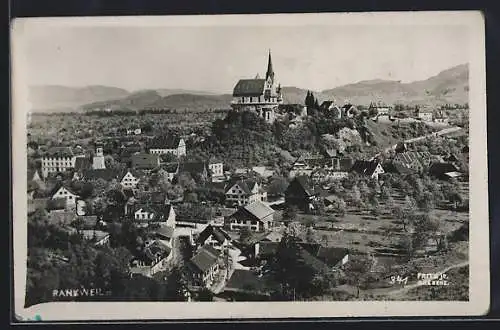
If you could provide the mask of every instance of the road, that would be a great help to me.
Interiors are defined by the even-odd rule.
[[[453,133],[462,129],[461,127],[454,126],[452,127],[447,128],[440,130],[440,131],[425,135],[405,140],[403,142],[407,144],[416,142],[424,140],[433,137],[440,136],[448,134]],[[394,150],[396,148],[396,144],[393,145],[388,147],[383,150],[385,151],[376,154],[373,158],[373,159],[377,157],[382,153],[389,152],[390,150]]]

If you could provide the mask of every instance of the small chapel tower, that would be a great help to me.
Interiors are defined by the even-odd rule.
[[[102,145],[98,144],[97,143],[95,154],[93,158],[93,163],[92,168],[95,169],[105,169],[105,161],[103,153],[103,149]]]

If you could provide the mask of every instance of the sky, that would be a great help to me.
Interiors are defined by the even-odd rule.
[[[265,25],[256,23],[243,25],[203,26],[120,26],[116,25],[102,26],[66,26],[62,24],[54,24],[25,30],[22,37],[24,64],[29,85],[56,85],[71,86],[104,85],[124,88],[130,91],[134,90],[167,88],[229,93],[239,79],[265,75],[268,51],[271,50],[275,76],[282,86],[293,86],[318,91],[364,80],[378,79],[399,80],[406,82],[426,79],[450,67],[468,62],[467,28],[460,25],[372,25],[368,24],[340,25],[309,24],[305,25]]]

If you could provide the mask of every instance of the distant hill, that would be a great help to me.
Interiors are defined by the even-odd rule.
[[[185,109],[197,111],[206,109],[229,108],[232,97],[229,93],[220,95],[209,92],[174,89],[143,90],[132,93],[123,89],[104,86],[91,86],[80,88],[57,86],[35,86],[31,88],[30,98],[35,111],[76,111],[107,108],[136,110],[143,108],[158,108]],[[383,80],[378,79],[358,82],[314,93],[320,102],[334,98],[340,104],[348,100],[352,103],[360,105],[368,105],[373,101],[381,101],[388,104],[418,104],[439,105],[448,103],[453,104],[463,104],[468,102],[469,82],[468,84],[469,68],[468,64],[464,64],[443,71],[436,75],[425,80],[408,83],[403,83],[399,81]],[[283,88],[284,103],[294,103],[303,104],[308,90],[290,86]]]
[[[29,92],[29,100],[33,106],[33,111],[45,111],[50,110],[51,112],[66,111],[77,111],[80,106],[90,103],[127,97],[130,93],[124,89],[114,87],[102,86],[97,85],[84,87],[71,87],[51,85],[46,85],[42,86],[31,86]]]
[[[146,108],[150,108],[154,109],[159,108],[168,108],[180,110],[184,110],[184,109],[197,111],[209,109],[222,109],[229,108],[233,96],[228,94],[218,95],[207,95],[185,94],[175,94],[166,96],[155,102],[148,105]]]
[[[398,81],[379,80],[363,81],[357,83],[342,86],[332,89],[323,91],[316,96],[318,99],[323,100],[334,98],[339,103],[343,103],[348,99],[351,103],[358,104],[368,105],[373,101],[381,101],[385,103],[392,104],[398,103],[405,104],[420,104],[439,105],[449,103],[453,104],[457,103],[462,104],[468,102],[468,96],[469,84],[468,80],[469,72],[468,64],[464,64],[443,71],[436,75],[425,80],[408,83],[402,83]]]
[[[205,95],[217,95],[217,93],[210,92],[206,91],[190,90],[182,89],[157,89],[156,91],[159,95],[163,97],[172,95],[181,94],[186,94]]]
[[[159,101],[163,98],[157,91],[151,90],[145,90],[143,91],[135,92],[121,99],[104,101],[87,104],[81,107],[84,110],[101,110],[105,109],[120,110],[140,110],[149,105]]]

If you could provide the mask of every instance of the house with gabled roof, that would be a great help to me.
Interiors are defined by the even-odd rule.
[[[446,162],[435,162],[430,165],[430,166],[428,170],[429,174],[434,177],[441,180],[448,180],[453,178],[457,178],[463,175],[464,174],[460,172],[458,167],[452,163]]]
[[[130,270],[131,275],[138,274],[150,277],[164,268],[168,260],[169,256],[171,256],[171,247],[159,240],[156,240],[151,243],[140,253],[131,260],[130,266]]]
[[[149,153],[158,155],[165,154],[172,154],[178,157],[186,155],[186,144],[183,138],[173,134],[169,134],[167,135],[161,136],[153,138],[148,144]]]
[[[353,172],[370,177],[371,178],[378,179],[378,175],[385,173],[385,172],[380,162],[375,160],[368,161],[364,160],[356,160],[351,170]]]
[[[209,224],[198,236],[195,241],[196,246],[201,246],[208,245],[213,247],[216,249],[220,249],[224,247],[229,245],[232,239],[231,236],[222,229],[218,227],[213,226]]]
[[[66,207],[67,206],[77,205],[76,204],[76,200],[80,198],[81,197],[68,186],[64,185],[59,186],[61,187],[56,187],[51,194],[51,198],[52,200],[61,199],[65,200]]]
[[[411,168],[402,165],[401,163],[388,161],[390,162],[384,162],[383,166],[385,173],[390,173],[402,175],[408,175],[416,172],[415,171],[415,170]]]
[[[166,205],[162,206],[158,205],[137,205],[134,214],[134,218],[135,222],[144,227],[146,227],[153,223],[164,223],[170,226],[175,227],[176,223],[176,215],[172,205]]]
[[[352,118],[358,113],[358,109],[353,105],[351,103],[347,103],[343,105],[341,109],[342,111],[342,117]]]
[[[431,162],[431,153],[427,152],[406,151],[404,152],[397,153],[392,160],[393,163],[397,163],[403,166],[411,169],[415,171],[419,171],[429,166]]]
[[[285,192],[285,205],[290,206],[296,207],[301,210],[305,212],[309,212],[314,209],[313,202],[318,198],[318,193],[315,189],[312,180],[307,176],[296,176],[290,183]]]
[[[253,202],[258,201],[265,201],[267,198],[267,193],[262,189],[260,184],[256,180],[252,179],[244,179],[236,178],[228,183],[225,190],[226,204],[229,206],[239,206],[246,205]]]
[[[142,171],[133,169],[127,169],[127,170],[123,172],[120,176],[120,183],[123,188],[128,189],[135,189],[141,177],[144,177],[145,174]]]
[[[211,285],[220,269],[219,264],[222,257],[222,253],[218,250],[213,247],[208,245],[205,245],[200,248],[187,264],[188,269],[190,269],[192,278],[195,284],[200,285],[207,287]]]
[[[225,227],[232,231],[247,228],[253,231],[259,232],[268,230],[274,227],[274,219],[273,219],[275,211],[264,203],[258,200],[249,204],[242,206],[234,213],[225,220]]]

